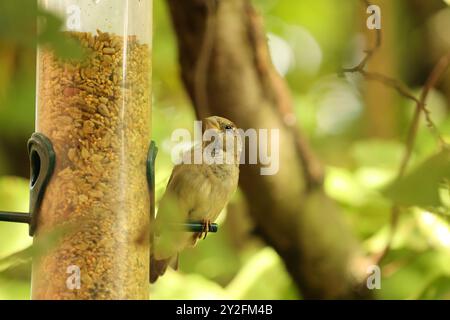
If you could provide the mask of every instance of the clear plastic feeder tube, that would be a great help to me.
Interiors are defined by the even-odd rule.
[[[36,130],[50,138],[56,153],[56,168],[46,192],[39,215],[35,240],[37,250],[33,264],[32,299],[147,299],[149,295],[149,246],[150,200],[146,172],[146,161],[150,141],[151,111],[151,84],[152,0],[40,0],[40,5],[62,17],[64,21],[63,34],[80,42],[86,56],[80,61],[62,60],[48,48],[38,48],[38,70]]]

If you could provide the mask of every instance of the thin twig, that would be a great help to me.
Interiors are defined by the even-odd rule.
[[[365,68],[367,64],[372,57],[381,46],[382,42],[382,33],[381,29],[376,29],[376,35],[375,44],[372,49],[365,50],[365,55],[364,57],[359,64],[354,67],[350,68],[343,68],[342,71],[344,73],[352,73],[364,71]],[[369,0],[362,0],[363,4],[367,7],[368,7],[372,5]]]
[[[405,84],[398,80],[379,73],[373,72],[369,72],[364,70],[360,70],[359,73],[360,73],[368,80],[372,80],[377,81],[384,84],[389,87],[395,89],[398,93],[406,98],[410,99],[417,103],[419,102],[419,99],[413,95],[409,89]]]
[[[350,68],[343,68],[341,73],[360,73],[365,79],[376,81],[394,89],[401,95],[415,102],[416,106],[413,118],[408,133],[405,152],[397,174],[397,180],[401,180],[404,176],[411,158],[420,122],[420,116],[423,111],[427,125],[440,144],[441,148],[448,147],[448,146],[431,118],[430,112],[426,106],[426,101],[430,92],[436,85],[439,80],[450,64],[450,52],[441,58],[434,68],[427,80],[419,98],[417,98],[407,86],[402,82],[398,80],[379,73],[365,71],[366,67],[372,57],[381,46],[382,42],[382,34],[380,29],[376,29],[376,41],[373,48],[365,51],[365,56],[357,66]],[[398,205],[394,205],[391,210],[390,232],[385,248],[376,260],[379,265],[391,248],[392,243],[397,227],[401,209]],[[369,0],[361,0],[368,8],[371,4]]]
[[[401,179],[404,175],[408,166],[414,146],[420,122],[420,116],[423,111],[426,117],[430,117],[429,112],[425,107],[427,99],[431,90],[435,87],[439,80],[447,69],[450,63],[450,52],[448,54],[442,57],[433,69],[431,73],[426,82],[421,94],[419,102],[417,100],[415,111],[412,122],[409,129],[406,144],[406,150],[400,166],[399,171],[397,176],[397,180]],[[446,142],[439,135],[442,146],[446,146]],[[430,120],[431,124],[433,122]]]
[[[382,74],[365,71],[366,67],[372,57],[381,46],[382,42],[382,34],[381,29],[376,29],[376,40],[373,48],[365,51],[365,56],[358,65],[350,68],[344,68],[340,71],[343,73],[358,73],[368,80],[374,80],[394,89],[400,94],[418,104],[419,100],[406,85],[399,80]],[[424,111],[427,127],[431,130],[433,134],[443,147],[445,145],[444,140],[440,134],[430,115],[430,111],[426,108],[426,104],[422,103],[420,108]],[[366,0],[361,0],[367,7],[371,5],[370,1]]]
[[[426,101],[430,91],[435,87],[441,78],[448,68],[450,64],[450,51],[446,55],[442,56],[436,65],[433,69],[426,83],[421,95],[421,102],[416,109],[419,107],[424,114],[428,127],[433,131],[435,135],[438,139],[442,148],[447,147],[448,145],[440,134],[436,126],[432,120],[430,111],[426,107]]]
[[[406,172],[414,147],[420,122],[420,117],[423,112],[426,117],[430,117],[429,111],[425,108],[426,102],[430,92],[436,85],[450,64],[450,52],[442,57],[433,69],[421,93],[420,100],[417,101],[413,119],[409,129],[406,144],[406,150],[399,168],[396,180],[398,181],[402,179]],[[391,210],[391,231],[385,248],[377,260],[379,265],[390,250],[395,232],[396,231],[401,211],[401,207],[397,205],[394,205]],[[438,135],[441,147],[447,147],[446,143],[440,135]],[[427,122],[433,123],[430,118]]]

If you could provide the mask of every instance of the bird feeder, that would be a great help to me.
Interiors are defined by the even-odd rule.
[[[149,145],[151,133],[151,90],[152,0],[39,0],[40,5],[60,16],[64,20],[63,35],[79,43],[84,53],[83,60],[62,60],[49,47],[38,48],[37,71],[36,130],[28,143],[31,171],[29,213],[0,212],[0,221],[5,221],[29,224],[30,234],[34,239],[32,278],[32,299],[149,299],[149,272],[150,228],[155,206],[154,187],[154,164],[157,150],[153,142]],[[190,232],[201,232],[204,227],[201,222],[189,221],[181,227]],[[217,224],[212,224],[208,232],[218,232]]]
[[[50,49],[41,47],[38,51],[36,131],[46,137],[52,144],[56,158],[54,171],[46,189],[37,218],[35,243],[43,240],[47,247],[42,255],[38,253],[33,262],[32,281],[32,298],[37,299],[145,299],[149,297],[148,273],[149,245],[148,237],[150,202],[146,171],[151,121],[151,46],[152,0],[129,1],[99,0],[42,0],[40,5],[64,18],[64,36],[79,42],[85,54],[81,61],[63,61]]]

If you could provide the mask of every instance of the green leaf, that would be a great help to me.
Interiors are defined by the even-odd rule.
[[[42,45],[48,46],[55,51],[58,56],[63,59],[74,59],[79,60],[83,58],[83,52],[79,42],[69,38],[64,34],[60,32],[64,21],[53,13],[42,8],[38,8],[37,4],[35,0],[18,0],[16,1],[0,1],[0,11],[2,15],[0,21],[0,41],[5,41],[15,44],[17,44],[31,48],[35,48],[38,43]],[[40,27],[37,29],[37,20],[45,21],[45,23],[40,23]]]
[[[394,182],[384,191],[384,195],[399,205],[427,207],[437,207],[442,205],[442,201],[440,195],[440,191],[445,181],[450,179],[450,151],[445,150],[427,160],[403,178]]]
[[[84,57],[84,53],[81,46],[79,42],[73,38],[68,37],[64,34],[60,32],[63,23],[61,19],[48,12],[39,9],[38,13],[38,17],[46,21],[45,26],[38,36],[38,42],[43,45],[49,45],[61,59],[71,59],[80,60]]]

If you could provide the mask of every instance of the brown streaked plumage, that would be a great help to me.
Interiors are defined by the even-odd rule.
[[[237,187],[239,175],[239,164],[241,149],[241,139],[234,124],[225,118],[214,116],[203,120],[204,131],[209,130],[216,138],[204,143],[201,147],[205,150],[213,150],[211,159],[216,160],[224,157],[223,163],[205,163],[206,158],[202,157],[203,163],[199,164],[192,164],[182,163],[174,167],[165,192],[160,202],[157,216],[155,222],[155,234],[152,248],[150,266],[151,270],[150,281],[155,282],[159,276],[163,275],[169,265],[176,269],[178,264],[178,255],[185,247],[194,246],[204,233],[189,233],[173,227],[188,221],[202,221],[205,225],[205,231],[211,222],[215,221],[230,199]],[[193,148],[183,155],[184,159],[194,159],[193,155],[197,148]]]

